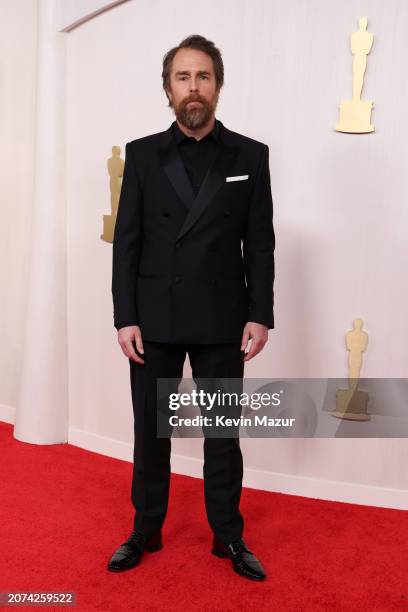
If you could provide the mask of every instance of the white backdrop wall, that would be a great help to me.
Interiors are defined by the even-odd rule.
[[[114,8],[120,3],[130,1],[128,0],[68,0],[55,0],[57,11],[57,26],[59,31],[69,31],[74,28],[104,11]]]
[[[129,140],[168,128],[173,118],[160,84],[162,54],[190,33],[202,33],[222,49],[226,76],[216,116],[228,127],[269,144],[276,236],[276,327],[265,350],[246,366],[246,377],[342,377],[348,373],[344,336],[355,317],[362,317],[370,337],[362,374],[368,377],[407,377],[408,363],[406,351],[408,295],[404,281],[408,249],[406,149],[407,128],[405,118],[408,96],[404,67],[407,48],[408,5],[402,0],[316,0],[279,2],[275,0],[210,0],[191,9],[191,2],[130,0],[67,33],[67,91],[66,110],[68,237],[68,326],[70,439],[75,443],[130,459],[133,430],[128,363],[116,342],[110,292],[112,247],[100,240],[102,216],[110,211],[109,186],[106,163],[114,143],[124,147]],[[407,445],[405,439],[242,440],[248,484],[309,495],[373,503],[408,506]],[[362,136],[335,133],[339,100],[351,96],[351,62],[349,34],[358,28],[358,18],[365,14],[375,41],[368,62],[363,97],[374,100],[376,133]],[[173,440],[173,469],[201,475],[202,440]]]
[[[0,163],[1,212],[0,219],[0,282],[1,290],[0,311],[0,413],[5,420],[12,420],[18,393],[25,330],[24,325],[26,314],[27,282],[30,252],[32,194],[33,190],[34,108],[36,84],[37,6],[36,0],[22,0],[18,2],[0,2],[0,132],[1,136]]]
[[[129,140],[167,128],[173,117],[161,88],[161,63],[164,52],[190,33],[202,33],[222,48],[226,75],[217,115],[226,126],[269,144],[276,233],[276,327],[264,352],[246,366],[246,376],[344,376],[347,371],[344,334],[356,316],[363,317],[371,339],[362,371],[366,377],[408,376],[408,364],[406,351],[408,296],[402,280],[407,261],[407,227],[406,127],[407,85],[403,75],[408,42],[404,34],[408,25],[408,6],[402,1],[387,2],[325,1],[210,0],[193,6],[185,0],[171,2],[140,0],[121,5],[70,33],[68,49],[68,121],[70,398],[72,427],[120,440],[132,440],[132,421],[128,365],[116,343],[110,295],[111,247],[99,241],[101,215],[109,210],[109,196],[105,160],[113,143],[123,146]],[[406,440],[296,440],[242,440],[247,468],[314,478],[407,489]],[[376,133],[363,136],[334,133],[339,99],[351,96],[351,55],[347,36],[358,27],[359,16],[367,14],[375,39],[367,70],[364,97],[374,99]],[[201,459],[201,440],[173,440],[173,452]]]

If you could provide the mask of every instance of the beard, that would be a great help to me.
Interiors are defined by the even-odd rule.
[[[173,107],[177,120],[183,125],[189,129],[199,129],[205,126],[210,119],[216,108],[218,100],[218,94],[210,101],[203,97],[197,94],[192,94],[184,99],[175,107]],[[195,101],[202,103],[192,105],[188,102],[197,102]]]

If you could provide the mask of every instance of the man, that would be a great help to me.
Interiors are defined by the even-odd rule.
[[[184,358],[188,352],[194,378],[221,377],[243,378],[244,364],[262,350],[273,327],[274,237],[268,154],[268,146],[227,129],[214,115],[224,78],[222,56],[212,42],[199,35],[191,35],[164,56],[162,78],[165,92],[176,119],[166,131],[127,142],[124,173],[113,244],[113,264],[112,287],[115,326],[122,351],[129,360],[134,420],[134,461],[132,487],[132,501],[136,511],[132,533],[113,555],[107,567],[113,572],[136,567],[145,551],[156,551],[162,548],[161,530],[168,506],[171,440],[157,437],[157,378],[182,379]],[[239,510],[243,469],[239,438],[206,438],[204,442],[204,488],[207,517],[213,533],[213,554],[230,559],[237,574],[261,581],[267,576],[261,564],[243,540],[243,518]],[[250,340],[249,352],[244,352]]]

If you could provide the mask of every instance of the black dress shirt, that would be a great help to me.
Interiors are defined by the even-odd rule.
[[[172,125],[174,136],[181,157],[194,192],[197,195],[207,171],[217,152],[219,140],[219,124],[216,119],[213,130],[201,139],[197,140],[196,138],[187,136],[179,127],[175,120]],[[124,327],[139,324],[134,321],[122,321],[116,325],[116,330]]]
[[[217,152],[219,137],[219,125],[216,119],[213,130],[199,140],[193,137],[187,136],[179,127],[176,121],[173,122],[173,130],[178,149],[194,192],[197,195],[209,167]]]

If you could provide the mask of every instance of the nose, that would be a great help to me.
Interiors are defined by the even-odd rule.
[[[193,76],[191,79],[190,86],[190,92],[197,91],[198,91],[198,80],[197,78]]]

